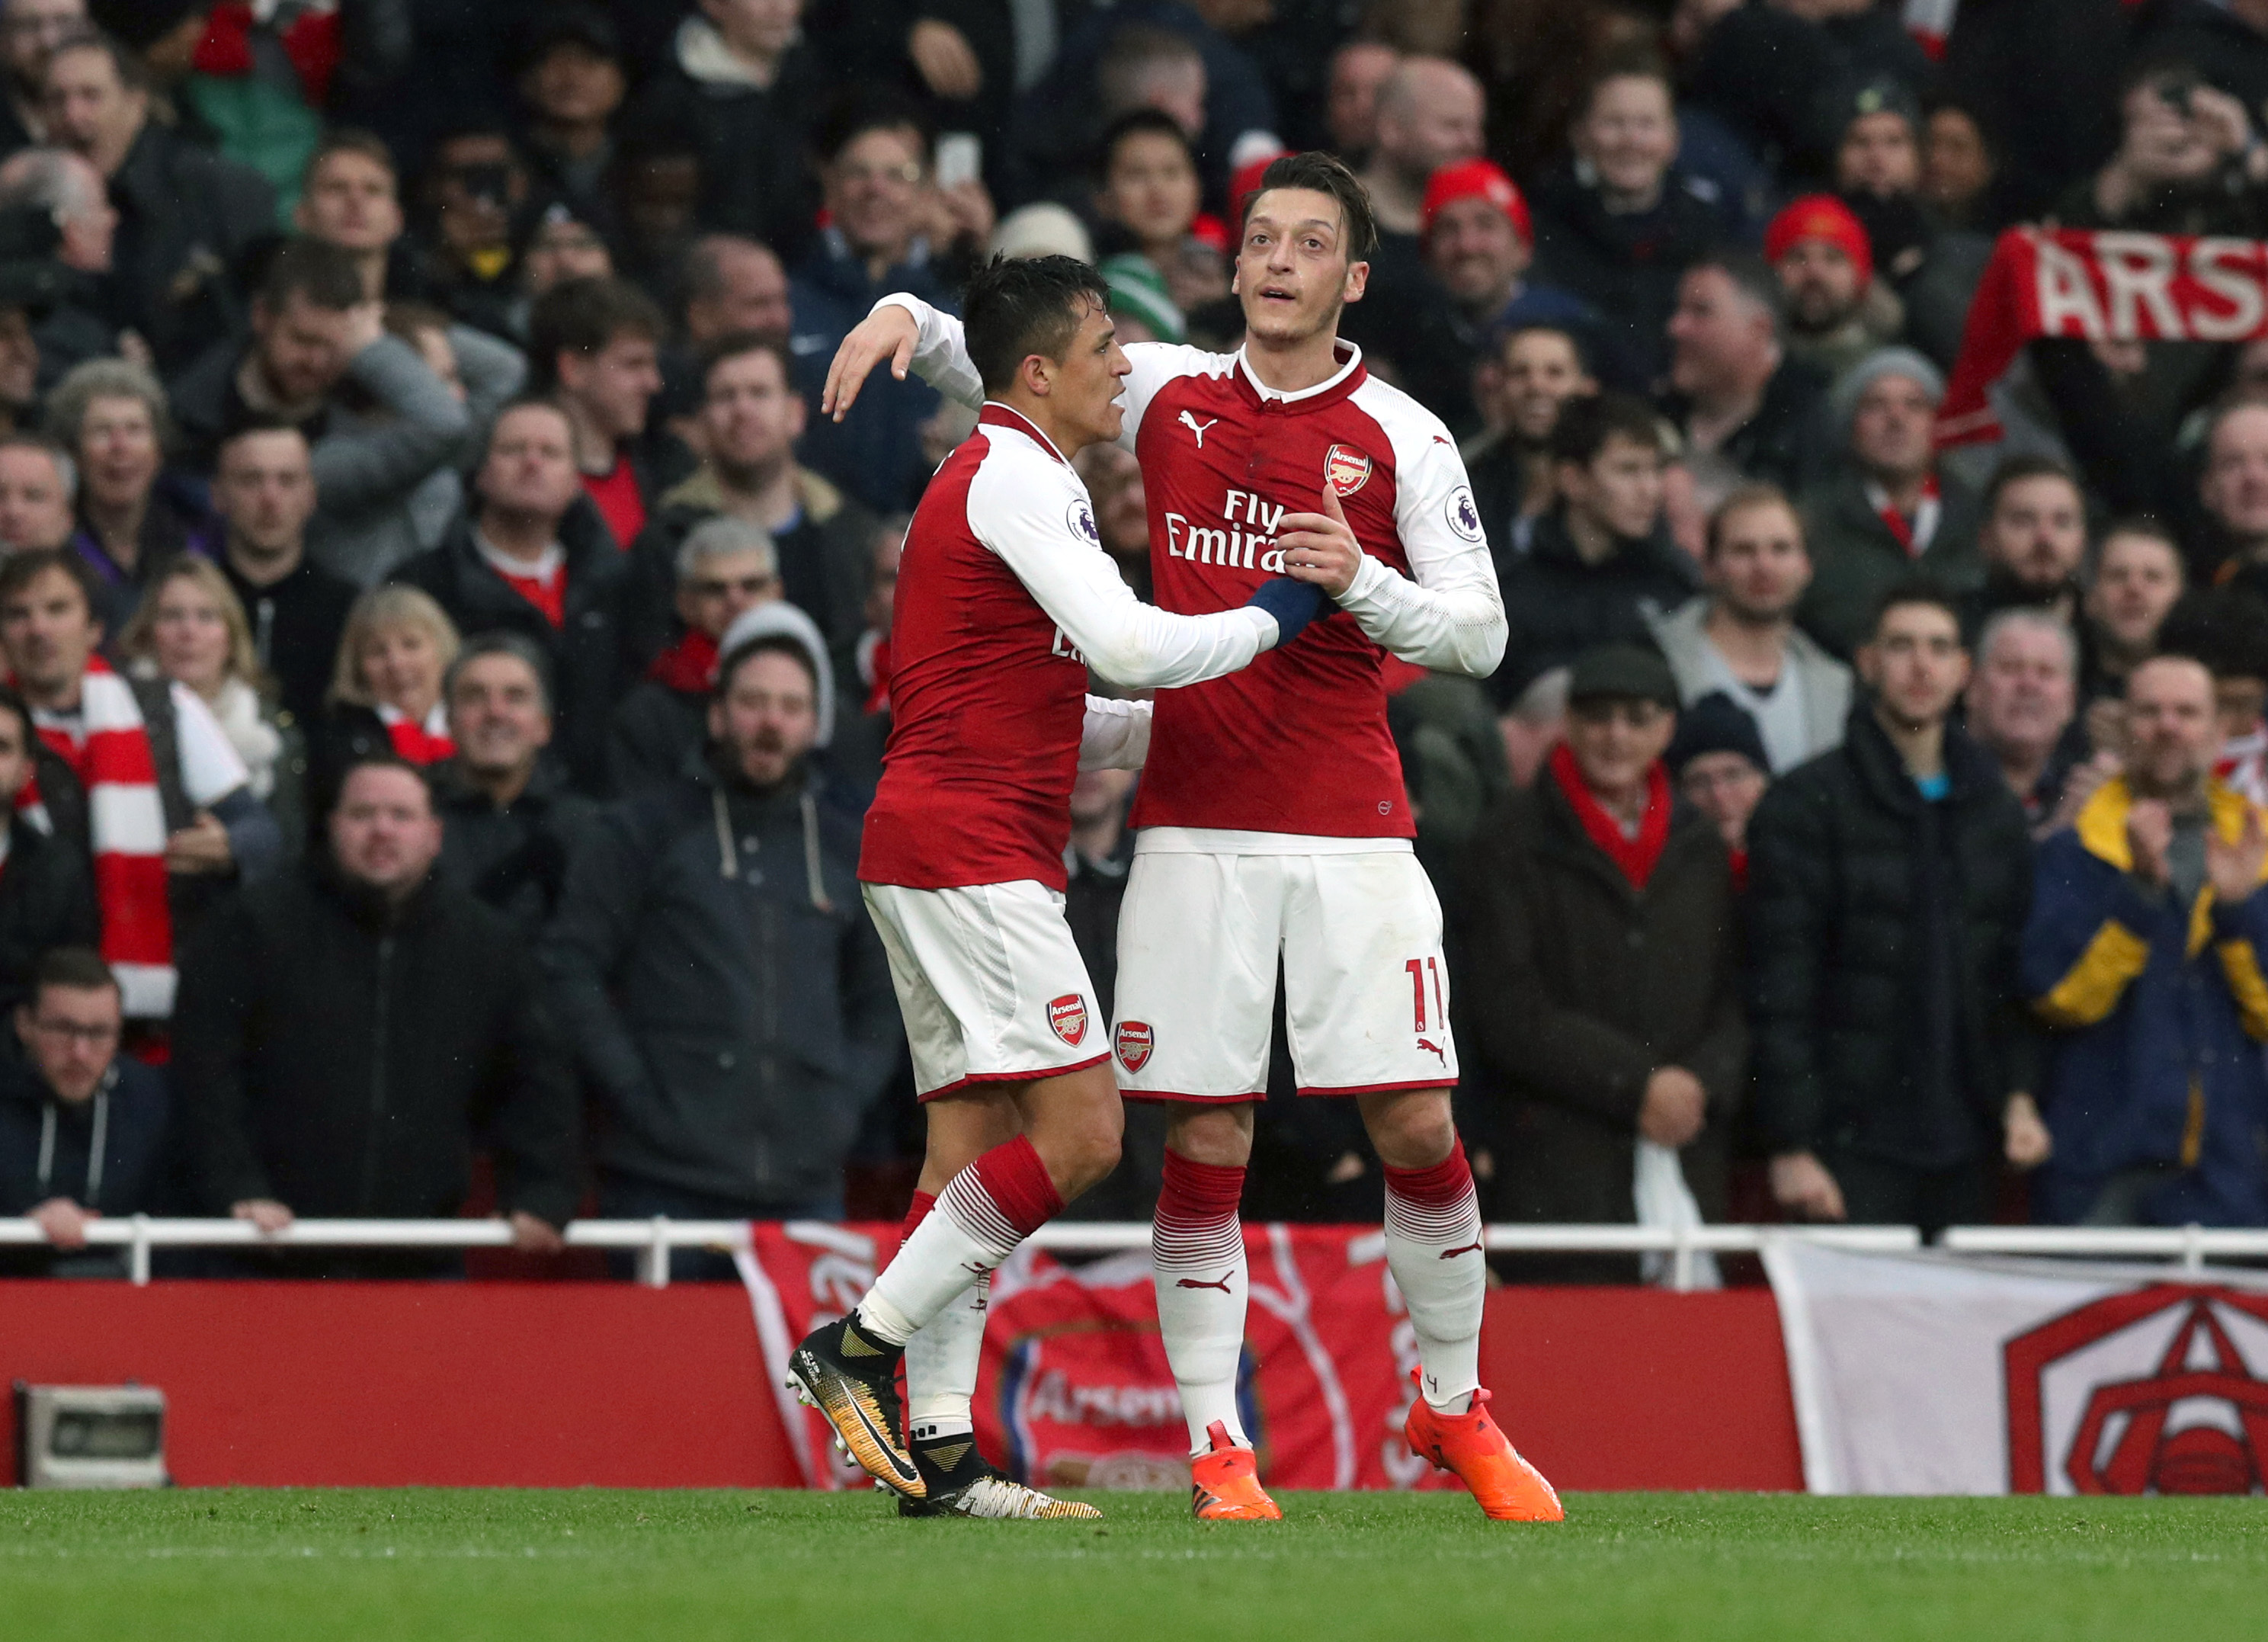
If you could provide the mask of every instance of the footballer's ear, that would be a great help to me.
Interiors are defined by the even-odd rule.
[[[1350,303],[1360,300],[1366,292],[1370,264],[1366,261],[1350,263],[1343,286],[1343,301]]]

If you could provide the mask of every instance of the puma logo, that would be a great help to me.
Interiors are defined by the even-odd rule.
[[[1469,1252],[1484,1252],[1484,1241],[1476,1240],[1469,1245],[1441,1252],[1437,1258],[1444,1261],[1456,1257]]]
[[[1180,413],[1179,420],[1193,433],[1197,447],[1201,450],[1205,432],[1218,422],[1218,418],[1209,419],[1200,424],[1190,410],[1185,410]]]
[[[1186,1278],[1178,1280],[1176,1286],[1181,1289],[1196,1290],[1218,1290],[1225,1295],[1231,1294],[1229,1277],[1226,1276],[1222,1279],[1213,1282],[1204,1282]]]
[[[1424,1037],[1418,1037],[1416,1043],[1419,1048],[1433,1053],[1446,1068],[1446,1054],[1437,1044]]]

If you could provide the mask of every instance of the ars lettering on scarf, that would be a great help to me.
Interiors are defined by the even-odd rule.
[[[1978,286],[1937,426],[1940,444],[1951,445],[1994,440],[2000,431],[1990,404],[1991,391],[2029,341],[2047,337],[2096,341],[2188,341],[2231,344],[2268,335],[2268,242],[2219,237],[2174,236],[2128,232],[2014,228],[2003,233]]]

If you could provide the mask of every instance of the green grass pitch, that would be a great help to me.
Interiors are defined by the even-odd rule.
[[[0,1638],[16,1642],[416,1638],[420,1642],[603,1642],[614,1638],[928,1642],[1237,1638],[1255,1642],[1465,1638],[1903,1641],[1958,1638],[2205,1642],[2268,1636],[2268,1506],[2259,1500],[1833,1500],[1728,1495],[1576,1495],[1559,1527],[1487,1525],[1462,1495],[1286,1495],[1282,1525],[1195,1525],[1176,1496],[1102,1494],[1103,1524],[900,1522],[877,1497],[772,1492],[242,1490],[114,1495],[18,1493],[0,1499]]]

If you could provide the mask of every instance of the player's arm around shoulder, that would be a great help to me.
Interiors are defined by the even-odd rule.
[[[893,380],[903,381],[909,371],[950,399],[970,408],[979,408],[985,400],[981,379],[967,350],[961,321],[909,292],[895,292],[880,299],[867,315],[845,337],[829,366],[820,404],[821,414],[839,422],[849,412],[873,372],[886,367]]]
[[[1108,683],[1129,688],[1162,688],[1189,684],[1239,669],[1279,639],[1278,617],[1252,606],[1204,616],[1174,616],[1138,601],[1101,546],[1088,493],[1073,471],[1024,444],[1002,440],[981,464],[968,491],[968,523],[974,536],[1005,562],[1090,668]]]

